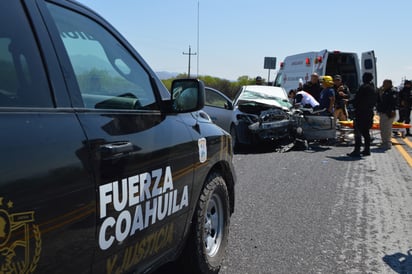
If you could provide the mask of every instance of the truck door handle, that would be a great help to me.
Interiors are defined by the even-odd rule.
[[[103,157],[114,156],[128,153],[133,151],[134,147],[132,143],[128,141],[118,141],[120,142],[115,142],[102,145],[100,147],[101,152]]]

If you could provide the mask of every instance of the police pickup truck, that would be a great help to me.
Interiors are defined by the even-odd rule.
[[[0,254],[0,273],[147,273],[170,261],[181,262],[183,270],[192,273],[215,273],[219,271],[227,245],[230,216],[234,210],[234,194],[235,174],[233,168],[230,136],[211,122],[207,115],[200,110],[204,104],[204,88],[202,83],[194,79],[176,80],[170,93],[131,45],[107,22],[89,9],[75,2],[59,0],[1,0],[0,5]]]

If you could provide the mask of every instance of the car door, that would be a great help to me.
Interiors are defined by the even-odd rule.
[[[154,74],[134,50],[104,21],[88,11],[73,4],[47,3],[47,9],[51,14],[51,20],[45,12],[46,21],[50,21],[50,28],[63,68],[66,72],[72,98],[80,122],[87,136],[86,146],[90,149],[97,194],[97,237],[95,241],[96,250],[93,268],[94,273],[128,272],[138,266],[137,271],[142,271],[155,262],[161,260],[179,247],[189,213],[194,168],[193,163],[196,155],[197,141],[193,142],[191,131],[195,131],[194,120],[190,114],[168,115],[162,111],[159,91]],[[187,116],[184,123],[181,115]]]
[[[228,132],[230,131],[230,127],[232,116],[233,108],[232,101],[226,96],[219,91],[208,87],[205,87],[205,105],[203,110],[208,114],[213,122]]]
[[[0,6],[0,170],[0,273],[90,273],[94,246],[95,224],[95,189],[91,175],[89,155],[85,145],[86,138],[74,111],[70,107],[67,91],[44,26],[32,1],[2,0]]]

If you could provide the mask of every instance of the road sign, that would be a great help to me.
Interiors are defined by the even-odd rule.
[[[264,69],[276,69],[276,57],[265,57],[264,60]]]

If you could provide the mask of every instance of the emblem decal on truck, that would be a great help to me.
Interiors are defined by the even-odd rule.
[[[199,155],[199,159],[200,163],[202,163],[206,162],[207,158],[207,145],[206,138],[200,138],[198,141]]]
[[[10,200],[6,200],[4,197],[0,197],[0,273],[30,273],[34,272],[40,258],[41,248],[41,234],[38,225],[34,224],[34,211],[22,212],[13,212],[14,203]]]

